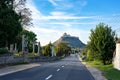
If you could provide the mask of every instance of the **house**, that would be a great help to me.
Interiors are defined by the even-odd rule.
[[[116,43],[116,50],[114,56],[114,62],[113,60],[114,68],[115,68],[119,70],[120,70],[120,38]]]

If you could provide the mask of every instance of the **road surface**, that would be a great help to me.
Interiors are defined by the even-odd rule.
[[[25,70],[9,74],[2,76],[0,76],[0,80],[94,80],[93,76],[90,73],[87,69],[79,60],[77,54],[72,54],[72,55],[68,57],[58,61],[53,62],[45,63],[40,66]]]

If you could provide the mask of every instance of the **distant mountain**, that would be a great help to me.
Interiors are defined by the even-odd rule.
[[[79,41],[79,37],[72,36],[66,33],[64,33],[63,36],[61,36],[58,40],[53,43],[55,45],[56,45],[61,42],[63,41],[69,43],[70,46],[74,48],[84,48],[86,46],[80,39]]]

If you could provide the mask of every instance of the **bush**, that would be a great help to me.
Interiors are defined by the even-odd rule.
[[[89,61],[93,61],[94,60],[92,52],[89,50],[87,52],[87,60]]]
[[[37,53],[28,53],[28,57],[39,57],[39,54]]]
[[[8,53],[8,50],[5,48],[0,48],[0,54],[4,54]]]

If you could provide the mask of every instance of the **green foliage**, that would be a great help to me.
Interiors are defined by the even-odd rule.
[[[15,57],[19,57],[22,56],[18,53],[14,53],[13,56]]]
[[[51,56],[51,48],[52,44],[50,42],[49,44],[45,46],[42,48],[42,52],[44,56]]]
[[[114,69],[112,64],[107,65],[103,65],[100,61],[87,61],[87,63],[88,65],[93,66],[101,70],[103,74],[107,79],[108,80],[119,80],[120,79],[120,75],[119,77],[120,74],[120,71],[116,69]]]
[[[82,55],[86,55],[87,53],[87,48],[84,48],[82,51]]]
[[[90,38],[90,42],[88,44],[88,48],[92,54],[91,53],[92,56],[90,57],[94,57],[92,58],[100,60],[104,63],[103,64],[111,63],[113,55],[113,54],[115,47],[115,32],[112,31],[111,27],[109,27],[109,26],[102,23],[101,23],[97,25],[95,30],[92,29],[91,32],[91,34],[89,38]]]
[[[28,51],[31,53],[33,50],[33,43],[36,42],[37,38],[36,40],[36,34],[34,32],[26,30],[24,30],[17,36],[16,41],[16,42],[18,46],[18,50],[21,51],[22,44],[21,46],[22,42],[22,36],[24,33],[25,37],[27,44]],[[35,44],[35,52],[37,52],[37,46]]]
[[[92,52],[89,50],[87,52],[87,60],[89,61],[93,61],[94,60]]]
[[[112,68],[110,69],[108,71],[108,68],[105,72],[104,70],[104,75],[106,76],[108,80],[119,80],[120,78],[119,74],[120,76],[120,71],[116,69]]]
[[[69,55],[71,51],[71,47],[67,44],[69,43],[64,42],[60,42],[55,48],[56,54],[58,56]]]
[[[10,5],[10,3],[13,3],[13,0],[7,1],[9,0],[3,0],[5,1],[2,0],[0,3],[0,8],[1,6],[0,11],[0,37],[1,35],[0,43],[0,47],[5,47],[8,43],[8,45],[14,42],[15,37],[22,31],[22,27],[19,21],[20,17],[12,8],[13,4]]]
[[[0,54],[6,54],[8,51],[6,48],[0,48]]]
[[[18,57],[23,56],[23,51],[21,51],[17,53],[13,53],[14,58],[15,57]]]
[[[28,57],[39,57],[39,54],[37,53],[28,53]]]
[[[37,38],[36,40],[36,34],[34,32],[25,30],[21,33],[24,34],[26,39],[28,50],[30,52],[32,52],[33,48],[33,43],[36,42]],[[36,50],[36,45],[35,48]]]
[[[17,37],[19,33],[20,34],[23,29],[23,26],[27,25],[27,26],[31,24],[30,21],[31,21],[30,14],[31,16],[29,9],[28,10],[25,6],[26,0],[18,0],[20,1],[12,0],[0,0],[0,38],[1,36],[0,43],[0,47],[8,47],[9,45],[17,42],[16,37],[19,38]]]

